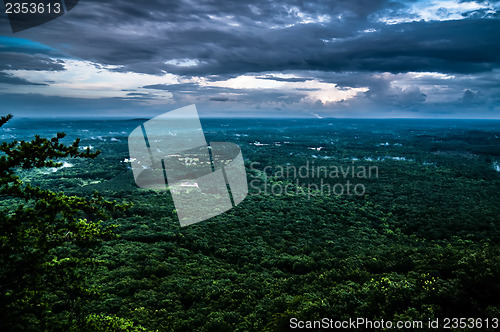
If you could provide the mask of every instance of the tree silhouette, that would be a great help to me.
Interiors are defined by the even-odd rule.
[[[109,201],[96,193],[89,197],[68,196],[61,192],[56,192],[36,187],[22,181],[18,174],[20,169],[28,170],[37,168],[62,166],[56,160],[62,158],[95,158],[100,152],[91,153],[89,149],[82,151],[79,146],[79,139],[67,146],[59,142],[66,135],[59,132],[55,137],[48,139],[37,135],[30,141],[2,142],[0,146],[0,197],[4,205],[0,210],[0,330],[58,330],[77,325],[84,321],[81,311],[84,300],[95,292],[87,286],[85,276],[89,268],[96,264],[96,260],[90,258],[90,251],[98,243],[114,237],[113,226],[104,226],[100,223],[109,217],[113,212],[125,209],[127,205]],[[0,116],[0,128],[11,119],[12,115]]]

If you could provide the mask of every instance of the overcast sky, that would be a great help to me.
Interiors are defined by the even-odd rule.
[[[500,1],[392,1],[370,0],[312,1],[239,1],[174,0],[122,1],[80,0],[79,4],[66,15],[40,26],[13,34],[5,14],[0,14],[0,112],[24,116],[96,116],[149,117],[180,107],[195,103],[202,116],[371,117],[478,118],[500,118]]]

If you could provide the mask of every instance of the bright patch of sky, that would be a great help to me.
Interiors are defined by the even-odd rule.
[[[292,19],[288,23],[284,24],[275,24],[270,26],[271,29],[278,29],[289,28],[294,26],[298,24],[322,24],[327,23],[331,21],[331,16],[327,14],[313,15],[300,10],[297,6],[284,6],[285,9],[288,15],[289,19]]]
[[[227,15],[223,17],[214,15],[208,15],[209,18],[214,21],[223,23],[233,27],[239,27],[240,25],[240,23],[238,23],[233,15]]]
[[[286,81],[286,79],[296,79],[301,77],[295,75],[278,73],[269,75],[265,78],[260,75],[242,75],[225,80],[211,81],[199,77],[187,78],[167,73],[159,76],[155,75],[115,71],[120,67],[114,66],[104,66],[87,61],[71,59],[63,59],[64,71],[5,70],[5,73],[31,82],[45,85],[0,85],[5,87],[5,92],[20,94],[34,93],[49,96],[95,99],[102,98],[135,98],[139,101],[152,104],[162,103],[171,103],[173,96],[168,90],[152,89],[145,89],[144,86],[159,84],[165,85],[187,83],[192,83],[199,85],[200,89],[213,87],[228,88],[232,91],[259,90],[277,91],[301,96],[301,101],[307,103],[319,102],[325,105],[354,98],[358,92],[365,92],[369,88],[338,88],[336,84],[323,82],[316,79],[300,81]],[[196,65],[197,61],[189,59],[180,60],[172,60],[172,64],[179,66],[189,66]]]
[[[172,65],[179,67],[192,67],[197,66],[203,63],[203,62],[196,59],[172,59],[174,60],[169,60],[164,63]]]
[[[380,21],[390,25],[418,21],[436,21],[459,20],[464,19],[473,13],[478,13],[483,18],[496,13],[500,10],[500,3],[495,3],[470,1],[464,2],[456,0],[440,1],[416,1],[407,5],[404,9],[388,13],[379,18]]]
[[[113,70],[119,68],[116,66],[104,66],[87,61],[71,59],[63,59],[63,65],[66,70],[58,71],[12,70],[6,70],[5,73],[36,83],[47,84],[45,85],[7,85],[4,91],[11,93],[18,93],[22,94],[31,93],[36,93],[47,96],[54,96],[95,99],[100,98],[128,98],[128,94],[132,92],[148,94],[151,99],[168,101],[173,97],[170,92],[158,90],[151,96],[151,90],[141,88],[141,86],[155,84],[175,84],[180,82],[176,75],[166,73],[160,76],[129,72],[119,72]]]
[[[298,82],[278,80],[274,80],[270,77],[263,79],[258,76],[248,75],[243,75],[223,81],[209,82],[204,82],[203,85],[208,86],[238,89],[278,90],[284,92],[288,92],[292,94],[303,94],[301,101],[308,102],[320,102],[325,105],[327,104],[352,99],[357,93],[367,91],[369,88],[338,88],[336,84],[323,82],[315,79]],[[270,76],[278,79],[299,78],[293,75],[276,74]]]

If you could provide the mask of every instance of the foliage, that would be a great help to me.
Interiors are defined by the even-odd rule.
[[[101,296],[81,306],[82,319],[75,329],[99,331],[142,328],[151,331],[265,331],[288,330],[291,317],[307,320],[324,318],[345,319],[360,317],[389,320],[423,320],[448,317],[500,317],[500,206],[498,202],[500,175],[491,165],[500,155],[498,123],[432,122],[381,120],[254,120],[217,120],[203,122],[209,141],[233,141],[240,145],[246,160],[248,179],[261,178],[259,185],[295,182],[288,176],[264,176],[264,166],[304,165],[313,160],[316,165],[378,165],[380,178],[363,180],[368,192],[362,197],[326,195],[255,195],[255,190],[237,207],[215,218],[180,229],[170,194],[166,192],[137,189],[127,159],[126,135],[141,121],[77,123],[59,122],[61,126],[72,125],[75,131],[82,127],[90,132],[82,138],[82,145],[91,145],[104,151],[94,159],[71,159],[74,166],[47,173],[20,173],[19,177],[33,185],[64,191],[65,195],[91,198],[91,193],[98,190],[106,200],[124,199],[135,205],[112,220],[120,237],[103,243],[88,254],[94,259],[104,262],[84,277],[90,287],[99,289]],[[251,162],[261,162],[261,167],[250,168]],[[11,199],[2,197],[4,206]],[[319,151],[308,148],[324,147]],[[255,145],[256,140],[266,145]]]
[[[67,147],[59,141],[66,135],[59,133],[55,137],[48,139],[37,136],[31,141],[21,141],[3,142],[0,146],[0,196],[5,204],[0,213],[0,243],[1,247],[0,262],[1,325],[3,329],[27,330],[32,329],[54,329],[72,325],[79,320],[83,299],[93,293],[86,283],[85,277],[87,268],[92,266],[98,261],[89,258],[89,254],[97,243],[114,237],[113,227],[101,225],[101,219],[109,217],[110,212],[122,210],[125,206],[103,199],[98,193],[88,197],[67,196],[63,193],[42,189],[22,181],[17,173],[19,169],[28,170],[37,168],[62,166],[54,160],[67,157],[74,158],[95,158],[99,152],[91,153],[88,149],[82,153],[79,148],[79,139]],[[0,128],[11,119],[11,115],[0,118]]]
[[[79,327],[79,329],[90,332],[103,332],[110,331],[116,332],[120,331],[133,332],[145,331],[145,329],[139,326],[134,326],[134,323],[129,320],[112,315],[113,316],[108,316],[101,314],[91,314],[86,317],[83,325]]]

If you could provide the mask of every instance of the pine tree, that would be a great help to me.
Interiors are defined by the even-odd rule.
[[[90,258],[91,250],[99,243],[114,237],[113,226],[105,226],[101,223],[114,212],[128,208],[124,204],[108,201],[96,193],[90,197],[68,196],[62,193],[36,187],[22,181],[18,174],[21,169],[27,170],[46,167],[58,167],[63,164],[56,161],[61,158],[96,158],[99,152],[91,153],[89,149],[82,151],[77,138],[71,145],[65,145],[60,142],[65,136],[64,132],[48,140],[37,135],[32,141],[20,141],[2,142],[0,146],[0,200],[4,205],[0,210],[0,330],[66,330],[72,326],[76,326],[86,319],[81,314],[82,303],[94,292],[87,286],[86,277],[88,270],[98,262]],[[9,115],[0,117],[0,127],[6,124],[13,116]]]

